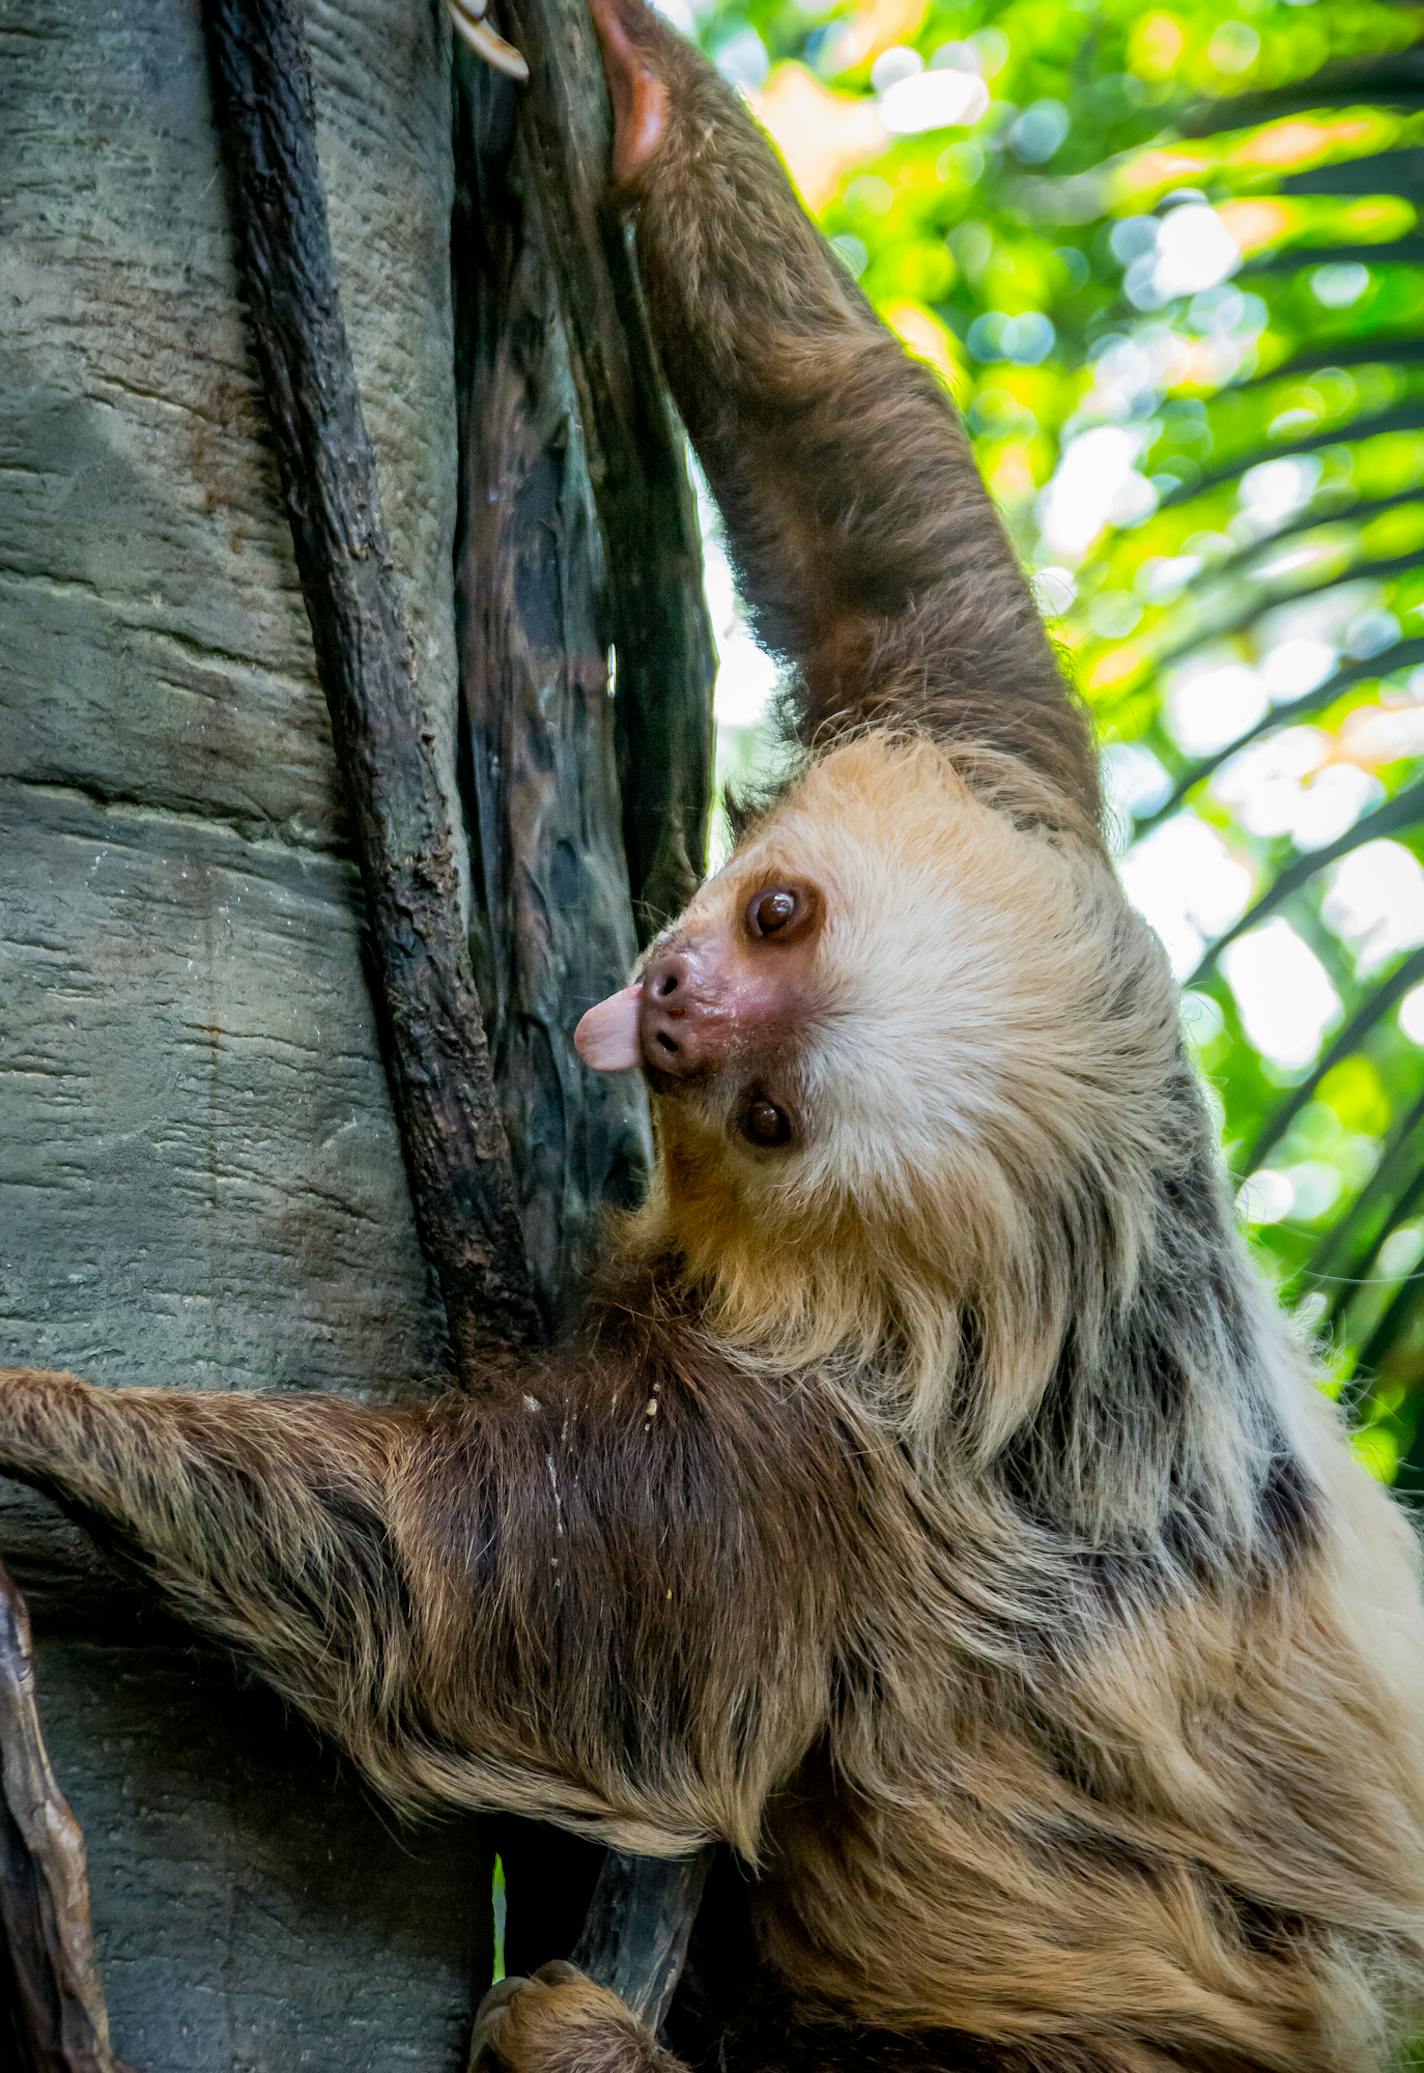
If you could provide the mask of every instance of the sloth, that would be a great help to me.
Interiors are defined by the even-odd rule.
[[[1186,1057],[1164,952],[1122,893],[1106,849],[1096,753],[940,383],[901,351],[800,209],[769,144],[712,69],[636,0],[592,0],[615,114],[614,190],[630,214],[663,368],[725,520],[760,633],[786,664],[792,768],[744,820],[731,857],[576,1036],[591,1069],[642,1071],[655,1113],[656,1163],[646,1200],[618,1229],[576,1328],[510,1392],[390,1409],[298,1396],[101,1388],[32,1368],[0,1371],[0,1464],[124,1539],[165,1596],[343,1745],[394,1807],[507,1809],[654,1856],[720,1844],[715,1933],[665,2042],[566,1964],[495,1989],[476,2030],[481,2052],[513,2073],[663,2073],[683,2062],[751,2073],[846,2066],[976,2073],[1365,2073],[1385,2064],[1424,1964],[1424,1610],[1410,1525],[1354,1462],[1340,1416],[1236,1235],[1207,1102]]]

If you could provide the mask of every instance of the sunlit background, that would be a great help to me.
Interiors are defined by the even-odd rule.
[[[1212,0],[1168,6],[1041,0],[982,6],[883,0],[858,8],[766,0],[663,0],[750,99],[849,268],[903,340],[950,384],[1073,671],[1101,726],[1124,879],[1185,982],[1187,1028],[1218,1096],[1243,1218],[1288,1295],[1324,1338],[1336,1385],[1357,1408],[1360,1452],[1381,1476],[1424,1489],[1424,290],[1424,8],[1356,0]],[[738,616],[730,573],[713,536],[707,583],[722,655],[718,691],[723,771],[755,762],[775,673]]]

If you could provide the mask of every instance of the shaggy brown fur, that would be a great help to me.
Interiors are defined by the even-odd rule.
[[[395,1804],[511,1808],[654,1854],[719,1837],[744,1869],[724,1872],[678,2043],[702,2062],[801,2073],[847,2060],[888,2073],[1366,2073],[1381,2066],[1424,1962],[1424,1627],[1415,1547],[1404,1518],[1355,1465],[1332,1407],[1233,1234],[1205,1106],[1184,1057],[1162,953],[1120,893],[1098,835],[1095,764],[944,397],[883,333],[797,210],[767,148],[733,98],[669,32],[607,3],[601,19],[645,273],[670,375],[729,518],[763,623],[793,664],[811,759],[654,952],[664,957],[735,975],[725,1051],[681,1082],[653,1067],[660,1166],[574,1341],[499,1409],[462,1397],[410,1412],[301,1399],[106,1391],[35,1370],[0,1371],[0,1463],[127,1536],[167,1595],[345,1745]],[[558,1973],[488,2009],[481,2041],[519,2073],[658,2073],[667,2061],[606,1995]],[[748,923],[767,886],[804,899],[795,959]],[[749,1098],[788,1119],[783,1141],[748,1141]],[[787,1009],[752,1026],[731,1009],[751,998]]]

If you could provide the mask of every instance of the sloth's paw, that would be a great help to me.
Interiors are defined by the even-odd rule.
[[[679,2066],[619,1998],[562,1960],[542,1966],[531,1978],[509,1977],[489,1990],[477,2013],[470,2057],[471,2073],[667,2073]]]

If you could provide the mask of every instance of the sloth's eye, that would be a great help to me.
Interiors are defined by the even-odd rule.
[[[748,921],[752,934],[758,937],[766,937],[784,930],[798,915],[801,905],[800,897],[792,888],[765,888],[753,896],[748,907]]]
[[[759,1097],[752,1101],[743,1118],[742,1131],[752,1143],[766,1147],[779,1147],[790,1143],[792,1133],[790,1120],[785,1111],[767,1098]]]

